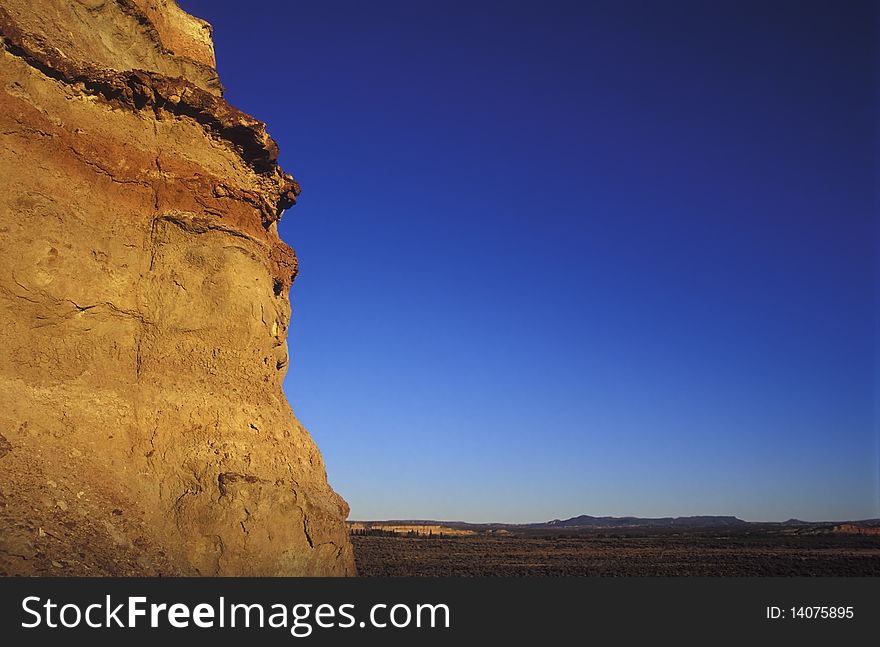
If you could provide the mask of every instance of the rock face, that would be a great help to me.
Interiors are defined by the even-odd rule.
[[[295,418],[281,390],[288,357],[285,339],[290,317],[288,291],[297,270],[296,256],[277,236],[277,219],[294,202],[300,187],[276,165],[277,148],[261,123],[226,104],[215,69],[210,26],[166,0],[5,0],[0,8],[0,171],[4,183],[0,198],[0,574],[62,575],[351,575],[355,564],[346,526],[347,505],[328,485],[322,459],[310,436]]]

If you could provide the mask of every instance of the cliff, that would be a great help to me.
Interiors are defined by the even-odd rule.
[[[260,122],[225,103],[215,68],[210,26],[166,0],[5,0],[0,10],[0,169],[4,183],[0,204],[0,572],[8,574],[79,575],[350,575],[355,569],[345,520],[349,507],[328,485],[321,455],[283,397],[282,382],[288,361],[286,338],[291,313],[288,292],[297,270],[296,255],[277,235],[277,219],[294,203],[300,187],[277,165],[277,147]]]
[[[836,533],[870,536],[876,536],[880,537],[880,526],[867,526],[855,523],[846,523],[835,526],[832,531]]]

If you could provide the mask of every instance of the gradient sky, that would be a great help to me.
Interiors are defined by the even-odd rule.
[[[323,452],[331,484],[350,502],[352,519],[424,518],[519,522],[587,514],[645,516],[731,514],[750,520],[880,518],[880,461],[876,392],[878,36],[876,9],[858,2],[389,2],[180,0],[180,6],[212,23],[220,75],[231,103],[265,121],[280,146],[282,165],[300,180],[304,193],[280,223],[281,236],[299,252],[301,272],[292,290],[291,366],[284,390]]]

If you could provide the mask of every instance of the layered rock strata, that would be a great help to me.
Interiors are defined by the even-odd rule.
[[[353,575],[353,556],[345,522],[348,506],[328,485],[322,457],[284,398],[282,382],[288,361],[286,337],[291,315],[288,292],[297,271],[296,255],[277,235],[277,219],[296,201],[299,185],[277,165],[278,150],[262,123],[225,103],[215,68],[210,26],[167,0],[5,0],[0,9],[0,170],[4,185],[0,197],[0,573],[58,575]]]

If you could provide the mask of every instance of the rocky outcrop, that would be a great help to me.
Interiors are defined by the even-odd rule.
[[[866,526],[853,523],[845,523],[836,526],[833,528],[833,532],[843,534],[850,534],[870,536],[876,536],[880,537],[880,526]]]
[[[353,575],[354,563],[346,525],[347,505],[328,485],[322,459],[310,436],[295,418],[281,390],[288,357],[285,341],[291,313],[287,294],[297,270],[296,256],[278,237],[276,221],[295,201],[299,185],[277,165],[277,148],[262,123],[226,104],[216,72],[209,24],[185,13],[170,0],[6,0],[0,8],[0,166],[4,188],[0,195],[0,570],[4,574],[100,575]]]
[[[475,530],[447,526],[442,524],[420,523],[413,524],[386,522],[349,522],[348,526],[352,535],[388,535],[395,536],[399,535],[416,536],[469,536],[478,534]]]

